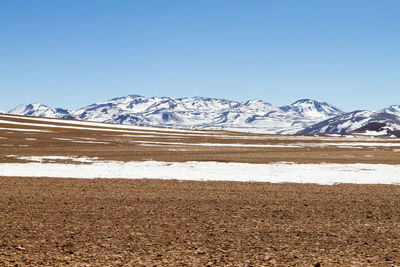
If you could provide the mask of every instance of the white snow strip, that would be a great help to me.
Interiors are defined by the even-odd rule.
[[[346,145],[344,146],[338,146],[336,147],[341,148],[350,149],[348,148],[355,149],[363,149],[363,147],[352,146],[348,146]]]
[[[35,141],[38,139],[34,138],[25,138],[25,140],[30,141]]]
[[[278,148],[276,147],[283,148],[299,148],[302,146],[292,145],[279,145],[259,144],[234,144],[214,143],[190,143],[170,142],[163,142],[143,141],[131,141],[132,143],[136,143],[148,145],[170,145],[191,146],[197,146],[224,147],[259,147]]]
[[[0,130],[5,130],[20,131],[35,132],[53,132],[48,130],[30,129],[14,128],[10,128],[0,127]]]
[[[212,180],[268,182],[280,183],[284,182],[330,184],[341,183],[372,184],[400,184],[400,165],[370,164],[300,164],[286,163],[264,164],[234,163],[206,162],[160,162],[156,161],[136,162],[115,162],[111,161],[85,165],[73,164],[45,163],[6,163],[0,164],[0,176],[35,177],[85,178],[131,178],[136,179],[145,178],[158,179],[201,180]]]
[[[98,157],[91,158],[87,157],[66,156],[23,156],[11,155],[7,155],[7,157],[17,158],[17,159],[36,162],[41,162],[44,160],[60,160],[67,161],[65,160],[76,162],[87,163],[91,163],[98,162]]]
[[[123,130],[124,128],[120,130],[119,127],[103,128],[79,127],[81,126],[60,125],[49,124],[43,123],[18,122],[0,120],[0,123],[18,125],[37,127],[57,128],[62,129],[73,129],[80,130],[101,131],[110,132],[131,133],[135,133],[140,131],[135,131],[135,129],[127,130],[129,129]],[[144,133],[161,134],[165,134],[170,135],[175,133],[165,133],[151,132],[149,131]],[[108,125],[101,124],[104,126],[108,127]],[[117,129],[112,129],[114,128],[119,128]],[[93,126],[91,125],[86,125],[89,126]],[[7,128],[2,128],[5,129]]]
[[[387,131],[379,131],[381,132],[374,131],[370,131],[368,130],[363,133],[356,133],[360,135],[373,136],[380,136],[387,135]]]
[[[114,135],[108,135],[106,136],[119,137],[125,137],[144,138],[166,138],[177,139],[181,139],[186,138],[192,136],[190,133],[188,137],[186,134],[177,135],[175,134],[171,134],[161,133],[160,135],[156,135],[159,133],[154,134],[154,132],[150,132],[153,134],[136,134],[138,135],[134,134]],[[197,136],[201,136],[203,135],[199,135]]]
[[[316,136],[289,136],[281,135],[283,136],[276,135],[254,136],[248,135],[250,136],[236,135],[227,135],[219,133],[213,134],[194,134],[190,132],[182,134],[183,133],[165,133],[149,131],[134,131],[133,133],[142,133],[158,135],[167,135],[172,137],[174,136],[193,137],[191,136],[198,137],[214,137],[220,139],[232,139],[265,140],[325,140],[329,140],[334,141],[339,139],[329,138],[324,138]],[[131,137],[135,137],[139,135],[134,134],[123,134],[118,136]]]
[[[78,143],[93,144],[110,144],[109,142],[93,141],[70,141],[74,143]]]
[[[1,114],[0,117],[19,119],[29,120],[42,121],[51,123],[55,123],[70,124],[88,126],[88,127],[93,126],[122,129],[133,130],[137,129],[150,130],[168,132],[172,132],[205,133],[210,133],[210,131],[189,130],[179,129],[174,129],[154,127],[136,126],[132,125],[116,124],[96,122],[88,121],[68,120],[49,118],[27,117],[22,117],[14,116],[3,114]]]
[[[378,142],[332,142],[328,143],[293,143],[294,145],[312,147],[323,147],[328,146],[353,147],[351,148],[358,147],[400,147],[400,143]]]
[[[400,143],[387,143],[367,142],[363,143],[359,142],[349,142],[347,143],[343,142],[321,143],[303,143],[281,144],[239,144],[217,143],[192,143],[170,142],[143,141],[130,141],[133,143],[137,143],[145,145],[169,145],[192,146],[209,146],[222,147],[220,146],[227,147],[244,147],[277,148],[290,148],[313,147],[317,147],[336,146],[342,148],[351,148],[372,147],[400,147]]]

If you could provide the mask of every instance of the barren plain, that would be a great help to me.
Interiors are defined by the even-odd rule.
[[[400,266],[400,186],[400,175],[394,170],[389,180],[384,177],[373,184],[341,184],[326,185],[305,183],[270,183],[266,182],[198,181],[169,180],[149,179],[69,179],[68,172],[62,176],[48,177],[18,177],[4,174],[6,169],[12,173],[15,168],[31,167],[91,165],[117,162],[121,168],[130,162],[208,162],[249,164],[249,173],[254,163],[267,165],[288,162],[290,166],[320,164],[322,170],[328,165],[363,164],[359,174],[368,176],[374,166],[398,168],[400,161],[400,139],[362,136],[292,136],[251,134],[228,132],[176,130],[14,116],[0,114],[0,261],[4,266],[26,265],[65,266],[244,266]]]

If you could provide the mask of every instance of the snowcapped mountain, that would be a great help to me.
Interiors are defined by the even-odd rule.
[[[62,109],[55,109],[40,104],[20,105],[8,113],[22,115],[74,119],[114,123],[150,126],[196,129],[225,130],[270,133],[286,133],[291,134],[327,118],[344,113],[338,109],[326,103],[312,100],[300,100],[289,106],[279,108],[261,100],[251,100],[242,102],[220,99],[199,97],[181,98],[177,99],[166,97],[146,97],[138,95],[131,95],[124,97],[116,98],[103,102],[98,103],[73,111]]]
[[[197,97],[176,99],[165,97],[154,97],[148,98],[136,95],[131,95],[126,97],[118,98],[96,104],[77,110],[74,114],[78,119],[104,122],[150,126],[156,126],[180,128],[203,129],[222,129],[227,130],[273,132],[282,131],[288,127],[282,123],[278,125],[281,119],[277,119],[275,115],[269,116],[266,114],[279,113],[283,113],[280,109],[260,100],[252,100],[240,103],[235,101],[220,99]]]
[[[400,105],[393,105],[387,108],[384,108],[381,112],[387,113],[395,115],[400,116]]]
[[[343,114],[344,112],[337,108],[325,102],[319,102],[314,100],[308,99],[302,99],[295,102],[289,106],[284,106],[280,108],[284,111],[291,111],[295,112],[304,117],[310,118],[321,119],[325,119]]]
[[[75,119],[75,118],[71,113],[70,111],[64,109],[58,108],[54,109],[44,105],[40,104],[35,104],[23,105],[23,104],[16,107],[8,112],[10,114],[20,115],[31,116],[43,117],[56,118]]]
[[[302,134],[316,134],[328,132],[344,133],[351,132],[364,132],[366,133],[374,131],[378,133],[371,133],[371,135],[379,135],[378,130],[380,131],[381,135],[389,135],[393,131],[400,130],[400,117],[392,114],[387,113],[364,110],[365,111],[356,111],[348,113],[328,119],[307,127],[297,133]],[[377,124],[381,127],[376,128]]]
[[[375,129],[379,126],[379,134],[390,135],[400,129],[400,112],[400,106],[391,106],[379,112],[371,111],[357,111],[346,113],[335,107],[325,102],[320,102],[309,99],[301,99],[288,106],[278,107],[257,99],[241,102],[221,99],[198,97],[181,98],[177,99],[166,97],[146,97],[138,95],[130,95],[90,105],[77,110],[69,110],[58,108],[54,109],[41,104],[19,105],[8,113],[20,115],[72,119],[146,126],[197,129],[222,130],[285,134],[318,134],[328,132],[337,132],[342,133],[354,131],[372,133],[371,129]]]

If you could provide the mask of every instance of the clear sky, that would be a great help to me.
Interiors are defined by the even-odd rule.
[[[326,101],[347,111],[358,109],[380,109],[393,104],[400,104],[400,1],[376,0],[301,0],[184,0],[180,1],[164,0],[121,1],[115,0],[25,0],[2,0],[0,6],[0,109],[8,110],[21,103],[41,103],[54,107],[77,108],[101,101],[130,94],[177,97],[200,96],[223,98],[241,101],[258,98],[278,106],[289,104],[300,98],[309,98]]]

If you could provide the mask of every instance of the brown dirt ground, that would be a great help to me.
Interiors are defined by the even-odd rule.
[[[0,163],[13,162],[25,162],[14,158],[7,157],[7,155],[30,156],[79,156],[98,157],[103,160],[136,161],[150,160],[179,162],[184,161],[208,161],[262,163],[282,162],[311,163],[359,163],[400,164],[400,139],[376,139],[380,142],[395,143],[399,146],[386,147],[382,146],[375,146],[349,147],[334,146],[324,147],[312,147],[306,146],[298,148],[283,147],[239,147],[203,146],[151,144],[150,146],[137,142],[169,142],[195,144],[204,143],[232,144],[291,145],[297,145],[301,143],[308,143],[315,144],[328,142],[330,143],[357,142],[357,139],[329,137],[329,141],[323,140],[319,137],[301,136],[289,137],[274,135],[250,134],[242,133],[206,131],[193,131],[187,134],[180,132],[170,132],[166,134],[152,128],[146,130],[123,132],[114,132],[98,131],[98,127],[89,127],[97,130],[82,130],[66,128],[61,126],[77,126],[72,124],[50,123],[61,127],[55,128],[46,126],[49,122],[36,121],[28,117],[16,116],[12,118],[4,117],[0,115],[0,119],[11,123],[0,122],[0,159]],[[32,132],[9,130],[5,130],[1,128],[16,128],[40,130],[46,130],[51,132]],[[23,123],[34,123],[36,126],[11,124],[16,122]],[[89,143],[91,142],[104,142],[102,143]]]
[[[7,266],[39,266],[208,266],[324,266],[400,266],[400,186],[388,185],[353,185],[345,184],[330,186],[307,184],[287,184],[177,181],[173,180],[69,179],[1,177],[0,185],[0,264]]]

